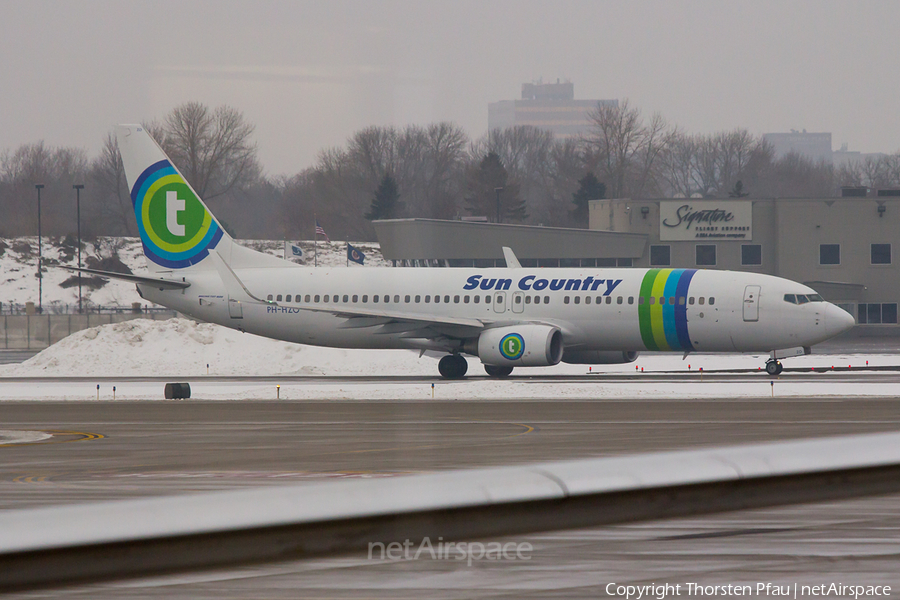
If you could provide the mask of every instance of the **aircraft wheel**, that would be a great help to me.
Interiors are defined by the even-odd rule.
[[[456,354],[443,357],[439,362],[439,371],[442,377],[446,379],[460,379],[464,377],[467,370],[468,364],[465,358],[460,355]]]
[[[770,375],[776,375],[780,374],[783,370],[783,365],[779,361],[773,360],[767,361],[765,366],[766,372]]]
[[[505,378],[509,376],[513,370],[513,367],[505,366],[507,367],[502,366],[484,365],[484,370],[490,377],[495,378]]]

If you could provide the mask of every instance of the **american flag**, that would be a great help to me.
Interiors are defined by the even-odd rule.
[[[315,224],[315,234],[316,236],[321,235],[326,239],[326,241],[330,242],[330,240],[327,235],[325,231],[316,219]]]

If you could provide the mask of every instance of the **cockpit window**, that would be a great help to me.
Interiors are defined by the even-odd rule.
[[[823,302],[824,300],[821,295],[817,294],[809,294],[807,296],[810,302]]]
[[[809,301],[806,295],[798,294],[797,297],[797,303],[799,304],[803,304],[808,302]]]
[[[797,303],[796,296],[793,294],[785,294],[784,297],[784,301],[787,302],[796,304]]]

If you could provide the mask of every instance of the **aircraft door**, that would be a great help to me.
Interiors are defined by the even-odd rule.
[[[524,292],[514,292],[512,295],[512,312],[517,313],[523,313],[524,309]]]
[[[506,292],[494,292],[494,312],[498,313],[502,313],[506,312]]]
[[[749,285],[745,287],[743,302],[743,320],[746,322],[755,322],[759,320],[759,302],[760,286],[754,285]]]
[[[231,318],[236,319],[242,319],[242,305],[240,301],[228,297],[228,302],[229,314]]]

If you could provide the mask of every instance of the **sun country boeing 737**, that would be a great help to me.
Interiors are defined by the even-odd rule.
[[[803,284],[763,274],[693,269],[521,268],[512,251],[504,247],[508,268],[385,269],[307,268],[240,246],[229,236],[158,145],[140,125],[122,125],[116,131],[149,273],[135,276],[83,270],[135,282],[141,297],[204,321],[279,340],[330,347],[377,349],[409,349],[447,353],[439,362],[439,372],[446,378],[462,378],[468,369],[464,354],[478,356],[489,376],[505,377],[516,367],[550,366],[558,363],[605,364],[632,362],[640,351],[717,352],[769,352],[766,371],[775,375],[783,369],[777,358],[809,351],[809,347],[851,328],[853,317]]]

